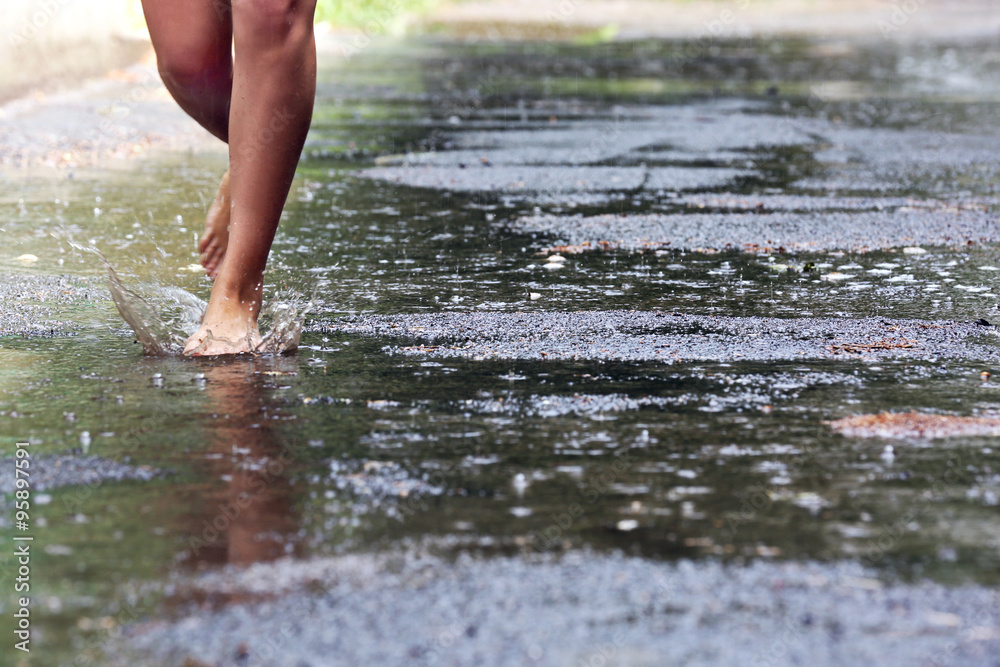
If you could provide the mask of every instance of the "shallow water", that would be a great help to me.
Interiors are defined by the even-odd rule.
[[[98,252],[108,271],[108,289],[118,312],[132,330],[146,355],[183,355],[186,341],[198,330],[207,306],[206,302],[181,288],[165,286],[154,283],[141,284],[135,288],[125,285],[107,259]],[[258,323],[260,341],[248,341],[253,354],[278,355],[294,351],[298,347],[303,323],[310,306],[301,294],[293,291],[286,291],[272,297],[262,305]],[[210,331],[205,343],[213,340]]]
[[[657,193],[551,193],[457,192],[410,188],[357,175],[409,151],[485,150],[491,140],[555,128],[591,133],[627,105],[695,106],[713,101],[753,103],[752,113],[833,119],[852,128],[899,128],[975,135],[995,131],[997,92],[995,45],[891,51],[886,45],[831,59],[815,44],[794,42],[725,44],[715,55],[675,60],[680,44],[470,47],[431,42],[373,47],[364,58],[323,71],[313,131],[271,256],[267,299],[304,309],[284,311],[285,323],[306,317],[297,355],[206,361],[144,354],[108,296],[61,307],[64,335],[0,338],[0,435],[6,451],[27,438],[36,454],[78,452],[170,471],[153,482],[104,483],[48,490],[35,508],[40,640],[48,646],[99,647],[125,599],[143,616],[164,611],[143,585],[174,572],[423,541],[447,553],[618,549],[654,557],[860,559],[893,576],[998,582],[998,454],[994,437],[966,437],[935,441],[846,438],[824,423],[848,415],[900,409],[964,415],[1000,412],[998,387],[980,374],[999,370],[970,359],[882,360],[862,356],[821,361],[654,363],[465,360],[391,354],[398,341],[367,338],[320,326],[355,313],[653,309],[705,315],[996,319],[997,247],[990,243],[861,253],[592,252],[569,256],[561,268],[548,267],[542,252],[559,240],[507,227],[522,216],[570,211],[588,214],[685,210]],[[62,273],[103,288],[106,270],[92,254],[76,251],[68,241],[99,246],[136,296],[125,297],[144,323],[161,322],[145,344],[173,350],[196,319],[182,308],[208,295],[209,282],[196,268],[195,237],[223,164],[219,155],[182,155],[138,163],[130,173],[83,173],[62,182],[28,179],[0,198],[9,245],[0,255],[5,270]],[[993,210],[994,186],[971,165],[949,167],[950,195],[940,172],[878,190],[818,186],[847,180],[842,169],[816,158],[816,147],[786,146],[705,158],[700,166],[733,168],[750,158],[754,178],[681,196],[783,194],[810,197],[964,197]],[[977,80],[971,89],[948,77],[960,70]],[[40,258],[27,270],[14,259],[28,252]],[[819,102],[807,92],[823,84],[830,92]],[[665,155],[663,164],[686,165],[691,159]],[[13,532],[5,510],[0,535]]]

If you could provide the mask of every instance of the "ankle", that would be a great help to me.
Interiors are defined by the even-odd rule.
[[[229,299],[234,299],[241,302],[260,302],[263,290],[263,277],[257,274],[236,270],[232,270],[227,261],[224,261],[212,290],[213,297],[218,290],[220,296],[224,296]]]
[[[250,322],[255,322],[261,307],[262,299],[262,291],[259,283],[246,283],[228,280],[220,273],[213,286],[206,315],[206,319],[210,316],[228,319],[239,318],[248,318]]]

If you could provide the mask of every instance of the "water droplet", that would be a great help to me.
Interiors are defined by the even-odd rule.
[[[512,483],[516,492],[519,497],[523,496],[524,491],[530,485],[526,477],[523,473],[519,473],[514,476]]]

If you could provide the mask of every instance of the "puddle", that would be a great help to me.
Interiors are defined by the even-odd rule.
[[[207,302],[178,287],[152,282],[142,282],[132,286],[126,285],[104,253],[92,245],[88,248],[69,240],[69,245],[76,250],[96,256],[107,271],[107,287],[117,311],[134,333],[136,341],[147,355],[182,355],[187,339],[196,332],[203,318]],[[261,339],[253,345],[254,354],[284,354],[297,349],[304,320],[313,304],[293,290],[284,290],[266,300],[261,310],[258,323]],[[201,270],[199,265],[189,265],[186,269]]]
[[[140,618],[167,613],[153,582],[230,565],[387,550],[398,544],[432,544],[447,555],[621,551],[664,560],[858,560],[889,576],[997,584],[997,448],[993,432],[974,431],[930,443],[910,431],[838,434],[827,423],[886,412],[977,419],[1000,411],[1000,392],[982,373],[998,374],[994,171],[996,124],[992,44],[955,47],[982,89],[957,92],[931,68],[944,57],[937,47],[880,45],[830,59],[804,42],[726,42],[715,55],[677,60],[684,44],[647,42],[593,46],[459,45],[428,41],[381,46],[322,72],[315,123],[272,253],[267,282],[272,311],[275,349],[296,340],[296,355],[210,361],[141,352],[174,352],[190,331],[211,283],[197,270],[196,236],[223,164],[219,155],[177,155],[140,162],[128,173],[83,172],[55,183],[30,175],[0,196],[6,245],[0,255],[4,276],[0,435],[6,451],[28,439],[37,457],[89,456],[171,475],[53,487],[37,508],[38,627],[49,645],[98,654],[128,602]],[[113,290],[136,330],[127,330],[105,285],[105,267],[66,240],[99,246],[115,268]],[[627,215],[651,224],[586,231],[584,222]],[[0,538],[14,533],[7,510],[0,517]],[[678,246],[671,236],[682,226],[693,240]]]
[[[135,334],[137,342],[142,345],[144,352],[151,355],[181,355],[188,338],[196,332],[205,312],[206,302],[179,288],[153,284],[142,285],[144,295],[128,287],[122,281],[109,263],[107,267],[109,291],[118,311]],[[270,297],[263,305],[257,322],[262,338],[252,346],[253,354],[285,354],[298,348],[303,323],[311,305],[298,292],[286,291]]]

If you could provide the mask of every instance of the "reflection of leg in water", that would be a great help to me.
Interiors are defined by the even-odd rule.
[[[189,565],[226,563],[243,564],[273,560],[290,554],[289,546],[297,531],[297,519],[293,513],[292,489],[288,479],[288,469],[294,458],[270,427],[265,410],[267,398],[253,375],[253,361],[241,360],[205,369],[208,405],[218,416],[209,425],[208,440],[220,458],[211,459],[213,485],[220,479],[229,480],[224,487],[208,494],[204,504],[209,514],[196,517],[193,523],[193,537],[189,541]],[[276,359],[282,369],[294,370],[297,366],[294,356]]]
[[[164,82],[178,103],[205,128],[230,145],[229,191],[231,196],[228,240],[219,230],[225,217],[209,214],[208,228],[202,242],[203,264],[215,280],[203,324],[185,347],[186,354],[209,355],[252,351],[258,339],[257,320],[261,307],[264,268],[310,122],[315,91],[316,53],[312,26],[316,0],[241,0],[228,4],[223,0],[144,0],[143,4]],[[218,199],[224,199],[227,182],[224,178]],[[236,59],[230,58],[235,45]]]

